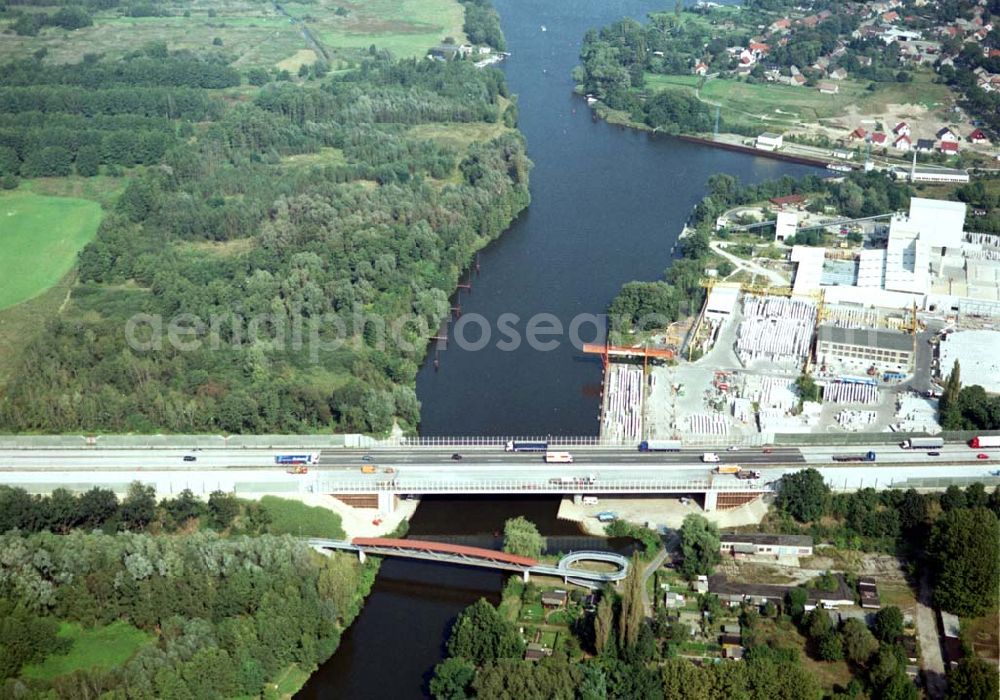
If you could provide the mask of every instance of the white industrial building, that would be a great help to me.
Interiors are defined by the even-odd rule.
[[[777,217],[775,231],[775,242],[783,242],[795,235],[798,225],[798,213],[793,211],[779,211]]]
[[[909,212],[891,217],[885,249],[862,249],[854,262],[854,274],[848,269],[824,276],[825,249],[794,245],[790,258],[797,265],[793,288],[796,294],[811,294],[823,289],[828,302],[904,309],[915,303],[922,308],[936,306],[979,315],[1000,315],[1000,238],[980,235],[976,243],[967,242],[963,231],[966,212],[965,203],[915,197],[911,199]]]
[[[952,371],[955,361],[959,361],[962,383],[967,386],[980,384],[988,393],[1000,393],[1000,331],[988,330],[971,330],[951,333],[943,337],[940,346],[940,368],[942,375],[946,376]]]

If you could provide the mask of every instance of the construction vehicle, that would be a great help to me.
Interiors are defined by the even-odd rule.
[[[308,474],[308,467],[301,465],[297,465],[285,471],[289,474],[297,474],[295,475],[304,474]]]
[[[757,479],[761,478],[761,472],[756,470],[741,469],[736,475],[736,479],[747,480]]]
[[[376,466],[368,464],[370,465],[365,465],[361,467],[361,472],[365,474],[373,474],[377,472],[378,468]]]
[[[731,474],[736,475],[740,473],[742,469],[739,465],[721,465],[716,468],[716,473],[721,474]]]

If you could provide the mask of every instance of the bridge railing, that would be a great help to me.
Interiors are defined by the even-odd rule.
[[[547,442],[550,447],[581,447],[638,448],[639,440],[624,440],[619,438],[595,436],[459,436],[437,437],[393,437],[375,441],[374,447],[393,448],[475,447],[491,447],[502,448],[510,441]],[[712,447],[734,445],[740,445],[746,447],[760,446],[770,442],[770,435],[765,433],[738,436],[724,435],[685,435],[681,437],[684,447]]]
[[[455,480],[427,481],[399,479],[391,482],[378,482],[358,480],[342,481],[318,479],[313,489],[323,493],[370,493],[377,492],[425,494],[457,492],[465,493],[486,492],[514,492],[573,495],[580,494],[683,492],[712,490],[731,492],[735,491],[764,492],[772,490],[771,486],[758,482],[731,480],[716,482],[701,480],[661,480],[615,479],[600,480],[592,484],[581,483],[571,484],[551,484],[537,481],[513,479]]]

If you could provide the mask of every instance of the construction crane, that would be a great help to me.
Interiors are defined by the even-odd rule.
[[[912,302],[909,318],[901,325],[901,330],[907,331],[911,335],[915,335],[926,328],[925,324],[919,320],[917,313],[917,307],[916,302],[914,299]]]

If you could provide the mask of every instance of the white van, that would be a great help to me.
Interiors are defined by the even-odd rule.
[[[582,505],[587,506],[594,506],[598,505],[599,501],[598,497],[594,496],[583,496],[581,500]]]
[[[567,452],[554,452],[550,451],[545,453],[544,461],[547,463],[573,463],[573,458],[571,454]]]
[[[705,463],[718,463],[720,460],[719,454],[715,453],[709,452],[702,455],[702,461]]]

